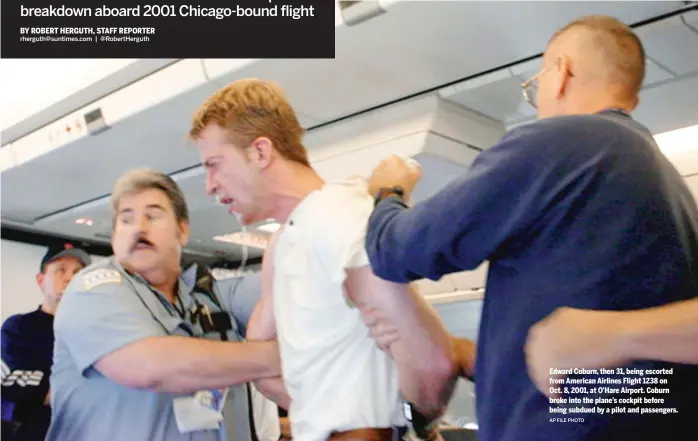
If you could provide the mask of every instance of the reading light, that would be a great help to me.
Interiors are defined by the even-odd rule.
[[[93,225],[93,221],[89,219],[85,218],[79,218],[77,219],[76,219],[75,223],[81,225],[91,226]]]

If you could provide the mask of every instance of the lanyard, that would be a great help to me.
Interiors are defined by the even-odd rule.
[[[194,333],[192,327],[194,323],[198,322],[204,333],[215,331],[219,332],[221,337],[221,341],[228,341],[227,331],[231,330],[237,333],[228,314],[221,305],[213,291],[213,287],[198,286],[198,282],[191,295],[194,306],[190,312],[190,320],[186,320],[187,311],[178,292],[175,295],[175,302],[173,303],[168,301],[147,282],[138,277],[138,278],[157,299],[170,316],[175,316],[175,312],[182,321],[178,327],[190,336],[194,338]],[[126,279],[129,283],[143,305],[148,311],[154,320],[169,334],[169,330],[156,315],[142,296],[138,288],[132,279],[137,277],[125,270],[127,274]],[[196,300],[195,294],[205,295],[215,306],[218,311],[212,312],[207,305],[203,304]]]
[[[132,279],[133,275],[125,270],[126,274],[125,280],[126,279],[137,296],[143,305],[148,311],[155,322],[159,324],[163,329],[169,336],[170,331],[166,325],[159,319],[142,296],[138,288]],[[181,312],[176,307],[174,308],[178,313],[183,321],[178,327],[180,329],[190,336],[194,337],[193,329],[185,324],[186,320],[185,319],[186,311],[178,293],[176,295],[177,301],[181,304],[182,308]],[[164,304],[160,295],[148,283],[143,283],[160,302],[171,316],[172,312],[169,306]]]
[[[164,300],[160,294],[149,285],[147,283],[146,286],[151,292],[169,312],[172,316],[172,308],[182,320],[186,320],[186,310],[180,295],[179,294],[179,289],[178,285],[174,296],[176,301],[171,302]],[[198,309],[201,306],[194,300],[195,303]]]

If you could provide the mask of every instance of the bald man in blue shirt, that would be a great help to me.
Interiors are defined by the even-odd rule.
[[[698,366],[639,360],[624,367],[665,372],[667,393],[655,393],[645,378],[644,394],[600,393],[601,375],[569,376],[586,386],[586,393],[563,395],[563,403],[552,403],[536,387],[527,374],[524,347],[529,328],[560,307],[621,311],[653,307],[698,296],[698,209],[681,176],[659,150],[649,130],[631,118],[644,77],[645,57],[641,42],[629,28],[612,17],[592,16],[577,20],[556,33],[546,49],[539,74],[522,85],[528,98],[538,109],[538,122],[512,130],[475,160],[468,173],[425,202],[408,209],[402,197],[409,194],[418,177],[403,160],[393,157],[378,165],[369,183],[378,201],[369,223],[366,246],[374,272],[386,280],[404,283],[423,278],[438,279],[445,274],[474,269],[489,260],[489,271],[480,327],[476,365],[477,412],[480,441],[698,440]],[[601,414],[583,398],[614,403],[621,411]],[[572,414],[570,408],[583,406],[596,411]],[[650,408],[676,409],[678,413],[662,415]],[[639,398],[639,404],[619,404],[623,398]],[[662,404],[644,404],[644,399],[659,398]],[[635,406],[643,413],[629,412]]]

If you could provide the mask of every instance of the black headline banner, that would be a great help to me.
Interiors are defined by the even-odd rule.
[[[0,13],[1,19],[0,54],[1,58],[264,58],[334,58],[335,48],[335,2],[331,0],[199,0],[190,3],[161,0],[140,1],[130,0],[67,0],[50,3],[46,0],[2,0]]]

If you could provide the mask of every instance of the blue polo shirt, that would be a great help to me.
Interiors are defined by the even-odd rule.
[[[432,198],[408,210],[396,197],[379,203],[370,220],[367,233],[367,250],[376,275],[397,283],[426,278],[436,280],[449,273],[475,269],[486,259],[490,264],[480,326],[476,380],[477,412],[480,441],[669,440],[698,440],[698,367],[647,361],[629,366],[644,369],[673,369],[673,374],[655,376],[668,380],[669,393],[654,396],[664,399],[664,404],[639,404],[640,408],[661,407],[678,409],[679,414],[552,414],[553,405],[534,386],[527,374],[523,347],[530,327],[560,306],[604,310],[634,310],[697,297],[698,293],[698,209],[681,176],[661,153],[648,130],[622,112],[606,111],[594,115],[568,116],[547,119],[510,131],[499,143],[480,154],[467,173]],[[590,398],[613,398],[587,393]],[[580,416],[585,422],[570,422]],[[626,408],[639,405],[618,404]]]

